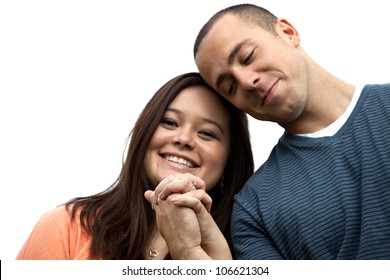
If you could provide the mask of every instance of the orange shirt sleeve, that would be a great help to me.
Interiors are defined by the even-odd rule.
[[[43,215],[36,225],[28,238],[22,247],[16,258],[20,260],[24,259],[35,260],[53,260],[90,259],[90,254],[91,236],[84,231],[80,224],[78,215],[76,215],[76,219],[71,221],[70,213],[64,208],[66,207],[62,205],[50,211]]]

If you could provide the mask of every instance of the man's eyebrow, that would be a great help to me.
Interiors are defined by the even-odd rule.
[[[246,39],[237,44],[236,45],[232,50],[229,55],[227,60],[227,64],[230,65],[232,64],[234,60],[238,53],[241,49],[250,39]]]
[[[235,46],[232,50],[228,56],[227,61],[227,65],[231,66],[233,62],[239,52],[244,45],[249,41],[250,41],[250,38],[249,38],[242,41],[235,45]],[[227,75],[223,73],[219,75],[216,81],[216,87],[218,90],[220,86],[223,81]]]

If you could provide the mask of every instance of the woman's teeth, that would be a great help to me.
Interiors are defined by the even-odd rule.
[[[187,160],[182,158],[179,158],[175,156],[165,156],[164,158],[169,161],[172,162],[180,164],[185,166],[191,168],[195,165],[194,164]]]

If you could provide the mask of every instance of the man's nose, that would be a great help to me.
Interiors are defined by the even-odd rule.
[[[248,92],[252,91],[257,88],[257,86],[260,80],[260,75],[257,73],[253,71],[245,70],[241,69],[241,70],[236,71],[235,75],[238,82],[242,87],[243,89],[244,90]]]

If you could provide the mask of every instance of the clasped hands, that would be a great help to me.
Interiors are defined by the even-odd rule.
[[[212,199],[206,192],[206,186],[203,180],[191,174],[176,174],[169,176],[161,181],[155,189],[155,191],[145,191],[145,197],[151,204],[156,213],[157,226],[161,234],[166,242],[173,259],[231,259],[231,253],[224,237],[210,214]]]

